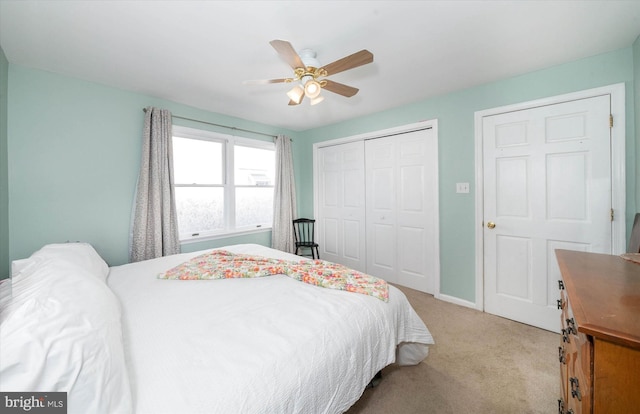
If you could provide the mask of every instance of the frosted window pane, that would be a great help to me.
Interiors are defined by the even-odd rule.
[[[223,153],[224,147],[223,143],[187,138],[173,137],[174,183],[179,184],[223,184],[224,171]]]
[[[224,229],[224,189],[218,187],[214,188],[190,187],[175,187],[176,205],[178,215],[178,226],[180,234],[189,234]]]
[[[234,148],[234,164],[235,168],[234,175],[236,185],[273,185],[275,173],[275,151],[271,150],[242,146],[236,145]]]
[[[264,188],[254,187],[246,188],[236,188],[236,227],[241,227],[263,225],[271,226],[273,214],[273,187]]]

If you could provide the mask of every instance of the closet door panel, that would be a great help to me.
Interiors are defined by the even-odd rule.
[[[371,275],[382,278],[392,283],[398,283],[396,268],[397,264],[396,213],[397,196],[395,156],[396,149],[395,140],[388,137],[365,141],[366,196],[366,204],[367,264],[366,271]]]
[[[365,272],[365,248],[364,169],[364,143],[360,141],[351,143],[327,147],[318,149],[317,159],[319,166],[317,172],[318,196],[318,208],[316,221],[320,255],[321,259],[343,264],[357,270]]]
[[[367,273],[384,279],[395,284],[397,280],[395,269],[396,265],[396,249],[390,247],[389,241],[395,240],[395,226],[378,223],[368,227],[367,232],[369,236],[367,242]]]
[[[367,272],[392,283],[396,283],[433,294],[435,279],[438,275],[437,241],[439,237],[437,233],[437,167],[437,138],[433,130],[421,130],[387,137],[368,140],[365,143],[367,243]]]
[[[353,170],[344,171],[344,185],[341,186],[343,191],[342,198],[344,201],[344,208],[357,210],[363,208],[363,185],[364,187],[363,178],[363,171],[358,169]]]
[[[400,189],[399,200],[399,209],[404,212],[411,213],[411,212],[422,213],[424,210],[424,166],[406,166],[400,168],[400,176],[399,185]]]
[[[427,173],[427,167],[430,163],[428,147],[429,142],[428,131],[418,131],[401,135],[397,137],[398,152],[396,162],[398,173],[396,184],[400,190],[397,206],[398,238],[400,242],[398,248],[400,258],[397,269],[398,273],[398,282],[402,285],[425,291],[430,291],[433,281],[425,259],[430,255],[427,249],[427,238],[434,235],[428,231],[429,223],[428,209],[429,201],[426,191]]]
[[[359,220],[351,220],[346,217],[343,221],[343,234],[344,242],[343,240],[344,249],[343,249],[345,258],[355,261],[360,261],[362,258],[360,249],[364,242],[360,237],[364,224]]]
[[[338,220],[331,218],[323,218],[320,222],[316,222],[320,224],[318,227],[319,229],[318,233],[322,236],[323,242],[323,253],[328,254],[338,255],[339,251],[338,236]]]
[[[414,276],[419,276],[423,274],[425,267],[425,255],[420,253],[425,251],[425,247],[424,240],[426,239],[425,232],[423,228],[400,226],[398,238],[400,242],[399,255],[399,267],[400,274],[406,274]],[[402,284],[403,280],[398,281]]]

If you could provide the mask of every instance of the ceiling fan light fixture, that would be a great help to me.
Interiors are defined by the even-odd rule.
[[[318,97],[311,99],[310,100],[310,105],[315,105],[323,101],[324,99],[324,97],[322,96],[318,96]]]
[[[294,103],[299,104],[300,103],[305,94],[305,90],[303,87],[299,85],[295,85],[288,93],[287,91],[287,95]]]
[[[306,81],[304,88],[305,95],[311,99],[315,99],[316,98],[320,95],[321,91],[321,87],[320,83],[315,80],[311,80],[307,82]]]

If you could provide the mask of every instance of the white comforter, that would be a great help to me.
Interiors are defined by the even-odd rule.
[[[427,354],[427,345],[433,343],[432,337],[401,291],[390,285],[389,303],[365,295],[327,289],[305,284],[281,275],[251,279],[201,280],[159,280],[156,275],[202,253],[198,252],[167,257],[111,268],[107,282],[122,303],[124,340],[132,389],[134,412],[139,414],[182,413],[342,413],[358,400],[367,384],[379,370],[398,359],[401,364],[418,364]],[[230,251],[293,260],[301,258],[258,245],[237,245],[223,248]]]

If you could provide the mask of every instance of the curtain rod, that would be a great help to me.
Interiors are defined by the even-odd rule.
[[[176,118],[195,122],[221,127],[238,131],[248,132],[249,133],[261,135],[271,137],[275,139],[278,136],[274,135],[256,131],[239,128],[220,124],[189,118],[172,114],[172,118]],[[143,108],[143,112],[147,112],[147,108]]]

